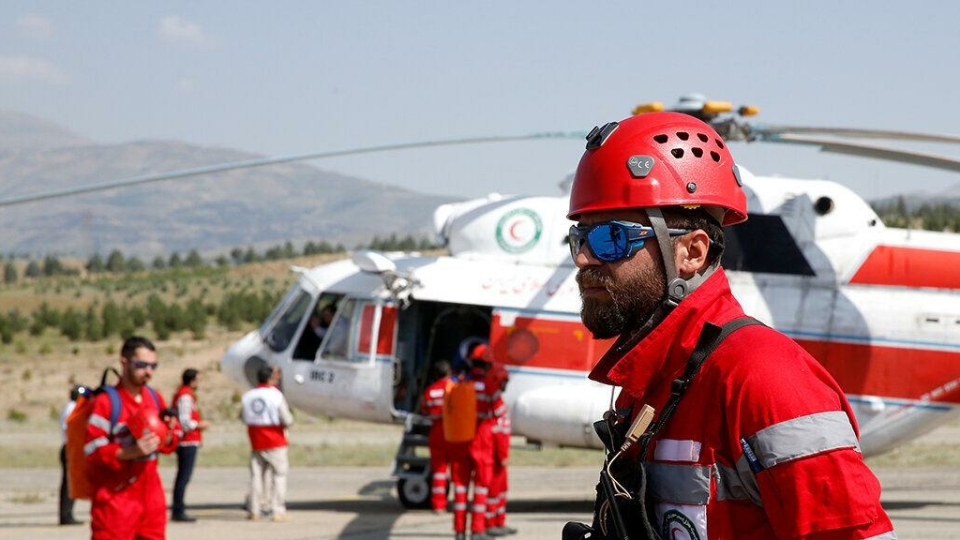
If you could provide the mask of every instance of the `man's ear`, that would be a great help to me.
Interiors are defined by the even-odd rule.
[[[697,229],[678,238],[676,245],[675,245],[676,265],[679,276],[684,279],[688,279],[707,268],[708,264],[708,254],[710,243],[709,237],[706,232],[701,229]]]

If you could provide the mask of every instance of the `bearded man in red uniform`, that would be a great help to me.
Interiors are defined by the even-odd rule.
[[[861,458],[856,420],[842,390],[821,365],[787,336],[758,323],[736,328],[747,320],[720,265],[725,227],[747,220],[747,204],[739,173],[727,146],[710,126],[686,114],[649,112],[593,129],[573,181],[568,217],[578,223],[570,228],[569,240],[583,302],[581,319],[596,338],[618,338],[588,376],[594,380],[622,388],[614,409],[598,430],[608,447],[608,465],[602,473],[593,526],[571,523],[564,528],[564,538],[621,538],[625,528],[630,538],[751,539],[892,539],[897,537],[880,503],[880,484]],[[631,427],[645,404],[655,409],[652,426]]]
[[[91,470],[91,480],[95,489],[91,502],[91,539],[97,540],[165,539],[166,504],[163,486],[157,470],[157,452],[170,453],[176,449],[175,419],[171,416],[164,423],[158,419],[166,407],[162,397],[147,385],[158,366],[156,347],[146,338],[135,336],[127,339],[122,346],[120,359],[121,375],[114,398],[106,391],[96,396],[87,426],[84,451]],[[119,399],[119,413],[112,423],[112,399]]]

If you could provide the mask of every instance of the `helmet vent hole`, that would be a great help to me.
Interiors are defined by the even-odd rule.
[[[718,148],[722,149],[724,148],[724,144],[722,140],[718,139],[716,139],[715,142],[717,144]]]
[[[668,140],[668,136],[663,134],[658,135],[654,136],[654,139],[657,143],[662,144],[666,143]]]
[[[700,141],[704,143],[708,142],[709,140],[710,139],[706,135],[702,133],[698,133],[697,135]]]
[[[689,134],[686,132],[677,132],[677,135],[679,139],[683,141],[687,141],[689,138]]]
[[[695,157],[700,158],[702,157],[703,153],[703,149],[702,149],[698,147],[695,147],[691,149],[691,151]]]
[[[672,150],[671,149],[671,154],[676,158],[682,158],[684,154],[684,150],[681,148],[676,148]]]
[[[720,159],[720,154],[714,151],[711,151],[710,154],[713,161],[719,163],[721,158]]]

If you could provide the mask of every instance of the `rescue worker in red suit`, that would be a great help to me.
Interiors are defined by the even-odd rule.
[[[494,443],[493,470],[488,493],[486,517],[487,534],[491,536],[504,536],[518,533],[517,529],[505,525],[508,483],[507,465],[509,456],[511,433],[511,424],[508,410],[504,404],[504,414],[498,416],[491,429]],[[509,374],[502,364],[494,364],[488,375],[489,384],[503,393],[509,380]]]
[[[431,488],[431,506],[435,513],[441,513],[446,510],[447,502],[447,478],[449,465],[447,448],[442,421],[444,398],[447,387],[450,383],[451,367],[449,362],[442,360],[435,363],[432,369],[435,380],[426,389],[421,400],[421,414],[431,421],[428,437],[428,445],[430,453]]]
[[[485,514],[488,491],[493,472],[494,445],[492,428],[499,416],[503,416],[506,412],[499,390],[488,382],[486,375],[493,363],[491,350],[484,342],[470,347],[467,357],[468,370],[464,380],[473,382],[476,398],[477,427],[473,439],[464,445],[455,443],[448,446],[451,465],[451,476],[454,486],[454,529],[457,540],[466,539],[467,503],[467,493],[472,479],[473,495],[469,510],[471,536],[472,540],[490,540],[490,536],[486,534]]]
[[[95,491],[91,500],[91,539],[99,540],[165,539],[166,505],[164,490],[157,468],[157,452],[170,453],[176,449],[178,441],[175,432],[176,423],[173,416],[167,417],[166,433],[162,440],[155,431],[144,430],[139,438],[135,438],[128,426],[142,418],[160,414],[166,407],[163,396],[146,387],[158,365],[155,346],[146,338],[134,336],[124,342],[121,352],[121,379],[117,387],[121,406],[111,435],[111,406],[109,394],[105,391],[96,396],[86,430],[85,454],[92,472],[91,477]]]
[[[862,460],[855,417],[841,389],[826,370],[793,340],[770,328],[756,323],[732,331],[705,359],[693,378],[685,375],[701,335],[715,335],[716,328],[745,317],[720,266],[725,227],[747,220],[747,199],[738,170],[725,143],[708,124],[680,113],[645,113],[592,130],[572,184],[568,217],[578,223],[570,228],[569,241],[583,303],[581,317],[595,338],[618,338],[588,376],[595,381],[621,387],[615,410],[608,414],[608,467],[613,481],[598,484],[598,504],[592,526],[568,522],[563,538],[612,538],[618,524],[605,495],[610,487],[630,538],[763,539],[894,539],[892,524],[880,504],[880,484]],[[644,404],[655,408],[653,423],[634,445],[622,437]],[[673,390],[680,398],[665,424],[660,421]]]

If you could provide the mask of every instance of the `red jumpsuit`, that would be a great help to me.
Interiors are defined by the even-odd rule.
[[[431,505],[434,510],[441,511],[446,509],[447,502],[448,444],[445,439],[442,419],[443,415],[444,398],[447,387],[451,382],[449,377],[443,377],[426,388],[421,400],[421,412],[432,421],[428,437],[428,445],[430,453],[431,488]]]
[[[472,477],[473,485],[473,497],[470,512],[472,533],[485,532],[486,528],[485,517],[488,491],[493,472],[494,441],[492,429],[497,417],[505,415],[506,409],[500,396],[499,388],[491,384],[481,375],[472,375],[469,380],[473,380],[477,402],[477,431],[473,439],[468,443],[450,445],[451,475],[454,486],[454,532],[465,532],[467,513],[467,493]]]
[[[494,456],[492,477],[488,494],[486,517],[487,527],[505,527],[508,483],[507,467],[505,463],[509,456],[511,432],[510,416],[506,414],[497,418],[492,428],[494,441]]]
[[[166,505],[164,491],[158,471],[156,454],[138,460],[120,461],[115,457],[118,449],[136,444],[125,423],[142,408],[157,409],[157,404],[147,387],[141,388],[139,404],[127,390],[118,385],[117,390],[121,400],[120,412],[113,430],[114,436],[109,436],[111,409],[110,399],[106,392],[99,394],[95,399],[87,425],[85,452],[92,474],[94,493],[91,502],[91,540],[165,539]],[[169,454],[176,449],[179,441],[174,429],[170,444],[161,444],[159,451]],[[166,407],[162,397],[156,394],[160,410]]]
[[[707,359],[680,402],[674,415],[651,443],[646,454],[647,493],[653,504],[652,525],[666,538],[733,539],[895,539],[890,521],[880,505],[880,484],[862,460],[855,419],[842,390],[819,363],[791,339],[768,327],[753,325],[732,333]],[[596,366],[589,377],[603,383],[622,386],[616,409],[629,409],[634,416],[644,403],[656,407],[658,417],[670,395],[671,382],[682,375],[705,322],[721,325],[744,314],[731,292],[725,274],[721,268],[683,301],[660,325],[624,354],[616,357],[617,344]],[[637,459],[635,445],[632,454],[618,459]]]

